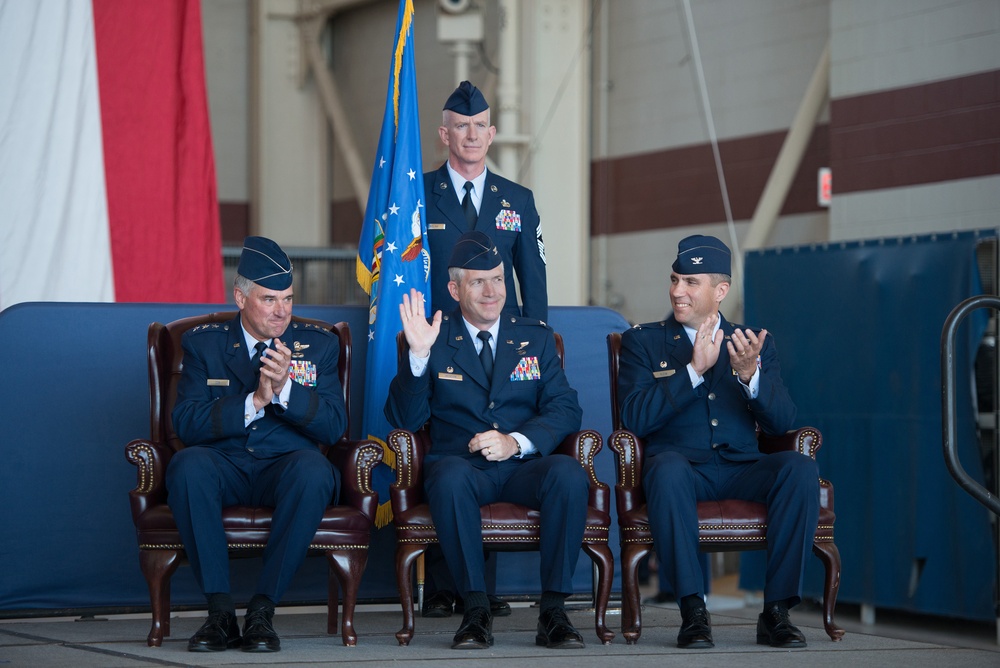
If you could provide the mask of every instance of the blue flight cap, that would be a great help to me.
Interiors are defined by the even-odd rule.
[[[673,271],[680,275],[703,274],[722,274],[731,275],[731,253],[728,247],[720,240],[712,236],[694,235],[682,239],[678,245],[678,255],[672,266]]]
[[[292,264],[289,258],[276,242],[266,238],[257,236],[251,236],[245,238],[237,270],[239,274],[265,288],[273,290],[284,290],[292,286]]]
[[[448,266],[465,269],[478,270],[490,270],[501,264],[502,260],[493,242],[488,235],[480,231],[471,231],[460,236],[453,249]]]
[[[444,105],[443,110],[450,110],[464,116],[474,116],[490,108],[489,105],[479,89],[477,88],[468,81],[463,81],[449,97]]]

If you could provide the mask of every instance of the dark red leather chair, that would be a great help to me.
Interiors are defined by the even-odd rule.
[[[160,646],[164,636],[170,636],[170,578],[185,558],[184,548],[167,501],[165,474],[171,455],[184,447],[174,431],[171,418],[183,357],[181,337],[184,332],[199,325],[230,322],[236,312],[220,312],[178,320],[168,324],[152,323],[149,328],[147,349],[150,391],[150,438],[134,440],[125,446],[126,458],[137,467],[137,486],[129,492],[133,520],[136,526],[140,565],[149,588],[152,611],[152,626],[146,642],[150,646]],[[343,589],[343,644],[355,645],[357,641],[353,620],[358,590],[367,560],[370,534],[379,498],[370,485],[372,470],[382,459],[382,448],[374,441],[349,441],[349,425],[342,440],[325,447],[326,455],[342,474],[341,504],[327,508],[310,549],[310,555],[325,555],[329,564],[327,633],[337,633],[339,587]],[[223,514],[223,522],[231,556],[253,556],[261,553],[268,540],[272,513],[270,507],[227,507]],[[293,316],[293,326],[317,326],[332,330],[340,339],[339,375],[349,413],[351,340],[347,323],[330,324]]]
[[[408,645],[414,633],[412,565],[430,544],[439,542],[424,492],[422,463],[432,445],[426,427],[415,433],[405,430],[394,430],[389,434],[388,443],[396,457],[396,481],[390,488],[390,498],[397,539],[396,574],[404,620],[403,628],[395,634],[400,645]],[[615,634],[606,627],[605,619],[614,571],[614,561],[608,542],[610,527],[610,488],[596,478],[593,460],[602,447],[602,438],[597,431],[584,430],[568,436],[556,451],[574,457],[586,470],[590,483],[587,519],[582,548],[597,567],[598,578],[595,599],[595,624],[597,636],[603,644],[610,644]],[[485,549],[499,551],[520,551],[537,550],[540,538],[540,512],[513,503],[493,503],[481,507],[482,529]],[[401,334],[397,339],[400,360],[407,359],[408,349],[404,338]],[[556,343],[559,356],[563,358],[562,338],[556,333]]]
[[[616,458],[617,480],[615,490],[621,546],[623,599],[622,630],[628,644],[636,644],[641,634],[641,613],[637,569],[640,560],[654,548],[642,485],[643,441],[622,427],[618,399],[618,379],[621,336],[618,332],[607,336],[613,432],[608,443]],[[764,504],[731,499],[698,503],[700,550],[707,552],[758,550],[766,548],[767,513]],[[812,550],[823,564],[825,569],[823,605],[825,630],[833,641],[839,641],[846,632],[835,625],[833,617],[841,573],[841,560],[834,538],[833,486],[830,482],[820,478],[820,516]],[[758,434],[760,451],[768,453],[794,449],[813,458],[823,442],[820,432],[813,427],[806,427],[775,437]]]

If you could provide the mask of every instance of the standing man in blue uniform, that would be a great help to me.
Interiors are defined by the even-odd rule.
[[[400,313],[409,352],[391,384],[385,407],[386,419],[397,428],[417,430],[429,420],[432,448],[425,461],[425,489],[445,561],[464,600],[465,614],[451,647],[458,649],[485,649],[493,644],[492,619],[486,592],[480,506],[495,502],[512,502],[541,510],[541,606],[535,643],[553,648],[583,648],[582,637],[570,623],[564,611],[564,599],[573,591],[572,577],[580,551],[586,520],[588,484],[583,468],[571,457],[552,453],[560,442],[580,427],[582,413],[575,390],[570,387],[558,359],[552,329],[539,321],[503,314],[506,293],[505,270],[497,248],[486,234],[476,231],[461,236],[449,260],[450,292],[459,307],[444,317],[439,309],[428,322],[421,294],[414,290],[403,298]]]
[[[487,152],[497,130],[491,125],[489,105],[480,90],[465,80],[447,99],[442,112],[443,121],[438,130],[441,141],[448,147],[449,158],[439,169],[424,174],[425,185],[427,234],[431,258],[431,307],[449,314],[457,305],[449,292],[448,262],[453,246],[463,233],[474,230],[482,231],[494,242],[507,272],[505,283],[507,298],[504,313],[546,321],[548,308],[545,253],[539,216],[531,190],[486,170]],[[515,291],[514,274],[520,287],[520,307]]]
[[[487,152],[497,130],[491,125],[489,105],[480,90],[464,80],[448,98],[443,109],[439,136],[450,152],[448,159],[439,169],[424,174],[425,183],[427,234],[431,263],[431,307],[449,314],[457,305],[449,291],[448,262],[455,243],[464,232],[480,230],[492,239],[507,270],[505,313],[548,321],[546,264],[539,216],[531,190],[490,172],[486,167]],[[451,616],[453,603],[457,613],[464,603],[455,593],[438,548],[433,545],[425,555],[427,562],[427,596],[421,613],[426,617]],[[492,614],[500,616],[510,615],[510,605],[492,593],[490,597]],[[495,580],[496,561],[488,560],[490,579]],[[519,307],[514,282],[516,273],[522,301]]]
[[[326,507],[337,500],[340,474],[321,452],[318,445],[337,442],[347,428],[346,410],[338,375],[339,343],[335,335],[322,328],[291,322],[293,297],[291,261],[276,243],[263,237],[246,237],[232,293],[240,312],[230,323],[205,325],[188,331],[183,337],[184,361],[172,418],[179,438],[187,445],[171,458],[166,475],[169,503],[195,575],[208,601],[209,618],[188,642],[189,651],[218,651],[240,646],[246,651],[278,651],[281,642],[271,623],[275,608],[304,558]],[[266,506],[274,508],[271,531],[255,593],[248,604],[241,638],[230,591],[228,549],[221,522],[222,509],[233,505]]]
[[[768,509],[767,560],[764,610],[758,617],[757,642],[777,647],[804,647],[805,637],[789,620],[789,608],[801,601],[801,584],[806,557],[810,553],[819,513],[819,477],[815,461],[794,451],[764,455],[758,451],[756,428],[768,434],[781,434],[792,428],[796,409],[783,383],[775,345],[766,330],[755,330],[728,323],[718,310],[730,287],[730,250],[717,238],[697,235],[682,239],[670,278],[670,298],[673,314],[663,322],[640,325],[623,333],[619,381],[622,423],[646,442],[643,480],[654,543],[660,565],[670,579],[683,616],[677,644],[684,649],[713,647],[710,617],[705,606],[703,576],[699,562],[697,501],[733,498],[765,503]]]

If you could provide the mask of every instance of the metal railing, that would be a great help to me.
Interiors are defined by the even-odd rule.
[[[955,307],[946,319],[942,333],[942,359],[941,363],[942,386],[943,447],[946,464],[950,473],[962,489],[1000,518],[1000,498],[980,484],[967,473],[959,460],[957,452],[956,382],[955,344],[958,325],[971,311],[981,308],[991,308],[1000,311],[1000,297],[989,295],[980,295],[966,300]]]

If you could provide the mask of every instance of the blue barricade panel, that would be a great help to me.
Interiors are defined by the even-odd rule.
[[[146,354],[147,325],[234,307],[225,305],[28,303],[14,306],[0,313],[0,339],[8,351],[20,351],[7,361],[10,381],[0,391],[0,506],[5,509],[4,540],[0,542],[0,612],[148,607],[148,592],[138,564],[137,548],[127,494],[136,484],[135,468],[124,459],[124,446],[129,440],[149,437],[149,399]],[[605,338],[608,332],[628,329],[628,323],[616,312],[601,308],[553,307],[550,324],[564,336],[569,382],[579,391],[586,427],[610,434],[610,415]],[[366,355],[367,308],[361,307],[295,306],[296,315],[350,324],[354,344],[352,370],[352,436],[360,437]],[[360,599],[398,600],[393,565],[395,538],[391,525],[375,532]],[[538,592],[537,553],[500,554],[498,576],[500,594],[529,594]],[[323,602],[326,595],[326,564],[324,559],[307,559],[283,602]],[[172,580],[172,605],[205,605],[188,567],[181,567]],[[259,563],[258,559],[232,561],[234,595],[246,601],[252,591]],[[590,560],[581,554],[575,581],[578,593],[591,592]],[[614,487],[614,463],[607,448],[597,460],[598,478]],[[618,553],[617,531],[612,531],[612,551]]]

